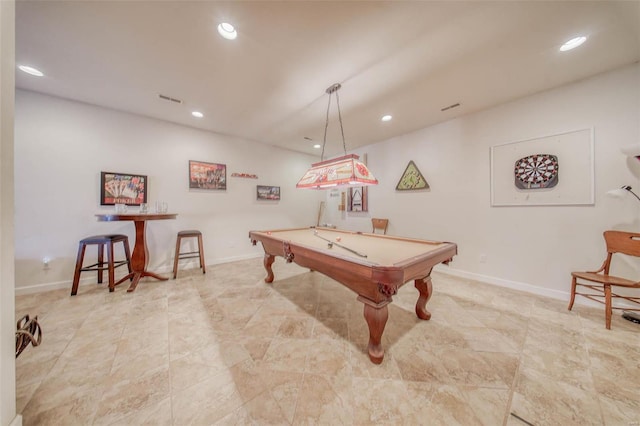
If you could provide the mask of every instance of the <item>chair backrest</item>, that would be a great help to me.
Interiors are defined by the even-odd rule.
[[[386,234],[387,229],[389,220],[388,219],[376,218],[372,218],[372,232],[376,234],[376,230],[379,230],[383,232],[383,234]]]
[[[607,252],[611,254],[616,253],[620,253],[632,256],[640,256],[640,233],[636,233],[610,230],[603,233],[607,248]]]
[[[612,257],[612,254],[619,253],[631,256],[640,256],[640,233],[636,233],[610,230],[603,233],[607,248],[607,257],[603,265],[604,274],[609,274]]]

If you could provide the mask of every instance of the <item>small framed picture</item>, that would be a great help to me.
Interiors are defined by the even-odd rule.
[[[123,204],[135,206],[147,202],[147,176],[143,175],[128,174],[124,173],[101,172],[101,186],[100,205],[107,205]]]
[[[271,186],[257,185],[257,200],[280,200],[280,186]]]
[[[193,189],[216,190],[226,190],[226,164],[209,163],[189,160],[189,188]]]

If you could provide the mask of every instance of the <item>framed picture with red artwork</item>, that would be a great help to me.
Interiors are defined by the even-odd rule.
[[[134,174],[107,172],[101,172],[101,178],[100,183],[101,187],[100,196],[100,205],[107,205],[124,204],[134,206],[147,202],[147,176]]]
[[[211,163],[196,161],[189,161],[189,188],[192,189],[215,190],[226,190],[226,164]]]
[[[275,186],[257,185],[257,200],[280,200],[280,186]]]

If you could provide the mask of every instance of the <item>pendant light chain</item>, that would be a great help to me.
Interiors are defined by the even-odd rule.
[[[324,159],[325,145],[326,145],[327,131],[329,123],[329,113],[330,109],[332,92],[330,92],[328,88],[327,91],[328,95],[329,93],[329,99],[327,107],[326,116],[325,126],[324,133],[322,150],[321,157],[321,161],[325,160]]]
[[[339,120],[342,138],[343,144],[343,148],[345,156],[347,155],[345,138],[344,133],[343,125],[339,101],[339,97],[337,89],[336,90],[336,97],[338,113]]]
[[[329,115],[332,95],[335,91],[336,96],[336,100],[341,133],[343,144],[344,155],[347,155],[345,138],[344,133],[343,125],[340,108],[338,91],[342,86],[338,83],[337,83],[326,89],[326,93],[329,94],[329,98],[327,108],[325,126],[323,142],[321,157],[321,161],[325,160],[324,159],[324,155],[326,142],[327,133],[329,122]]]

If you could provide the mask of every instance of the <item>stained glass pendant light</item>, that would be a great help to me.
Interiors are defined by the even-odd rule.
[[[321,162],[313,163],[311,167],[297,183],[296,188],[309,189],[325,189],[334,187],[351,185],[356,186],[377,185],[378,181],[370,172],[365,164],[360,160],[358,154],[346,154],[346,146],[339,102],[338,90],[342,87],[338,82],[325,90],[329,96],[322,150]],[[329,121],[329,113],[331,102],[331,97],[335,92],[343,144],[344,156],[328,160],[324,160],[324,152]]]

